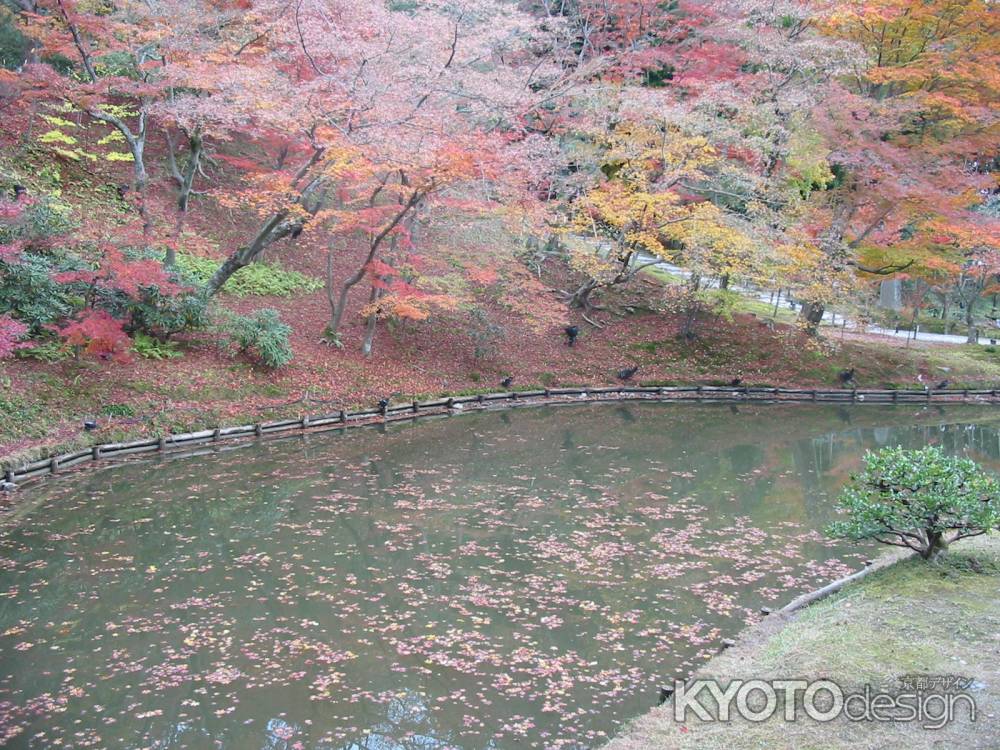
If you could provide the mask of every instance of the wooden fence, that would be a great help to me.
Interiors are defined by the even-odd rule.
[[[700,386],[664,387],[621,386],[601,388],[557,388],[472,395],[389,405],[384,412],[378,408],[351,412],[347,411],[239,426],[223,427],[182,434],[173,434],[127,442],[98,444],[74,452],[53,456],[5,471],[2,489],[11,491],[20,483],[56,473],[84,463],[117,458],[130,455],[176,450],[192,446],[296,432],[315,432],[414,419],[430,415],[517,405],[639,400],[713,402],[788,402],[902,404],[954,403],[1000,403],[1000,392],[996,390],[949,389],[945,390],[816,390],[806,389]]]

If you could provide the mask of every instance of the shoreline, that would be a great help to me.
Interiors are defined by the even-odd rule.
[[[965,540],[952,547],[939,561],[928,562],[902,549],[888,549],[863,569],[801,596],[746,628],[686,677],[684,686],[706,678],[724,686],[734,680],[804,679],[833,681],[846,691],[872,683],[887,690],[904,675],[947,675],[951,669],[974,678],[979,717],[960,715],[943,729],[929,730],[918,722],[860,722],[839,717],[827,724],[804,718],[786,721],[777,712],[760,722],[734,716],[729,720],[704,720],[687,710],[683,722],[673,718],[674,692],[662,693],[660,704],[629,720],[601,750],[735,750],[765,748],[822,747],[826,750],[882,749],[905,746],[928,750],[959,737],[970,741],[961,747],[994,748],[990,733],[995,724],[1000,697],[986,674],[996,670],[988,632],[982,634],[985,644],[950,644],[949,650],[963,655],[920,650],[925,643],[944,644],[938,630],[950,632],[978,622],[987,608],[994,619],[1000,614],[1000,602],[969,591],[962,579],[975,580],[975,587],[995,591],[1000,584],[1000,537],[997,533]],[[910,626],[913,632],[896,625],[928,598],[934,605]]]
[[[8,495],[27,483],[82,465],[137,454],[176,452],[188,447],[259,439],[274,435],[305,434],[416,420],[433,416],[445,416],[457,413],[519,406],[636,401],[684,402],[859,404],[888,405],[965,404],[1000,405],[1000,391],[993,389],[914,390],[763,388],[712,386],[622,386],[598,388],[561,388],[487,393],[444,397],[428,401],[415,401],[381,408],[302,416],[298,418],[233,426],[220,426],[195,432],[161,435],[127,442],[97,443],[77,451],[49,456],[17,467],[9,466],[4,470],[0,491]]]

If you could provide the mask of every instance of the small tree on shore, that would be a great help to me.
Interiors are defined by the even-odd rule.
[[[896,447],[867,453],[864,458],[865,468],[844,490],[838,499],[839,509],[848,515],[848,519],[832,524],[826,532],[831,536],[859,541],[870,539],[889,545],[910,548],[926,559],[932,559],[956,540],[988,533],[1000,524],[1000,484],[994,476],[986,473],[971,459],[947,456],[937,447],[909,450]]]

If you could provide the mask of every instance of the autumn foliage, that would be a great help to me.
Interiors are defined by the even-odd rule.
[[[695,300],[708,278],[788,289],[801,300],[805,325],[814,330],[826,306],[892,275],[985,294],[995,281],[992,259],[1000,242],[997,213],[981,209],[997,188],[998,19],[996,5],[982,0],[771,2],[746,1],[655,3],[639,0],[503,3],[482,0],[394,5],[333,0],[217,2],[40,0],[23,3],[19,19],[28,52],[16,71],[2,71],[0,97],[22,108],[14,136],[51,160],[118,175],[117,200],[129,218],[110,228],[78,216],[70,242],[19,230],[26,199],[21,193],[1,203],[0,260],[12,275],[25,250],[51,260],[51,284],[73,290],[73,302],[27,335],[56,331],[75,349],[121,360],[141,322],[135,305],[179,306],[196,293],[177,271],[178,253],[215,258],[219,267],[197,295],[215,297],[234,273],[261,260],[293,262],[323,280],[329,315],[319,337],[342,347],[345,325],[361,323],[364,353],[371,353],[380,324],[478,318],[495,305],[522,324],[555,333],[577,309],[590,316],[611,290],[630,284],[645,266],[664,260],[690,270],[685,293]],[[549,289],[522,249],[540,245],[563,248],[570,288]],[[461,231],[486,219],[507,229],[504,246],[485,247]],[[240,234],[219,246],[205,215],[239,216]],[[172,324],[157,329],[162,338],[184,329]],[[9,305],[10,322],[25,317]]]

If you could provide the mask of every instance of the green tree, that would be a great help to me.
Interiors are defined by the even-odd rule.
[[[856,540],[873,540],[889,545],[910,548],[926,559],[932,559],[956,540],[983,534],[996,528],[1000,519],[1000,484],[994,476],[986,473],[971,459],[947,456],[938,448],[929,446],[919,450],[907,450],[897,447],[867,453],[864,458],[865,468],[843,491],[838,500],[838,506],[849,518],[832,524],[826,531],[831,536]]]

